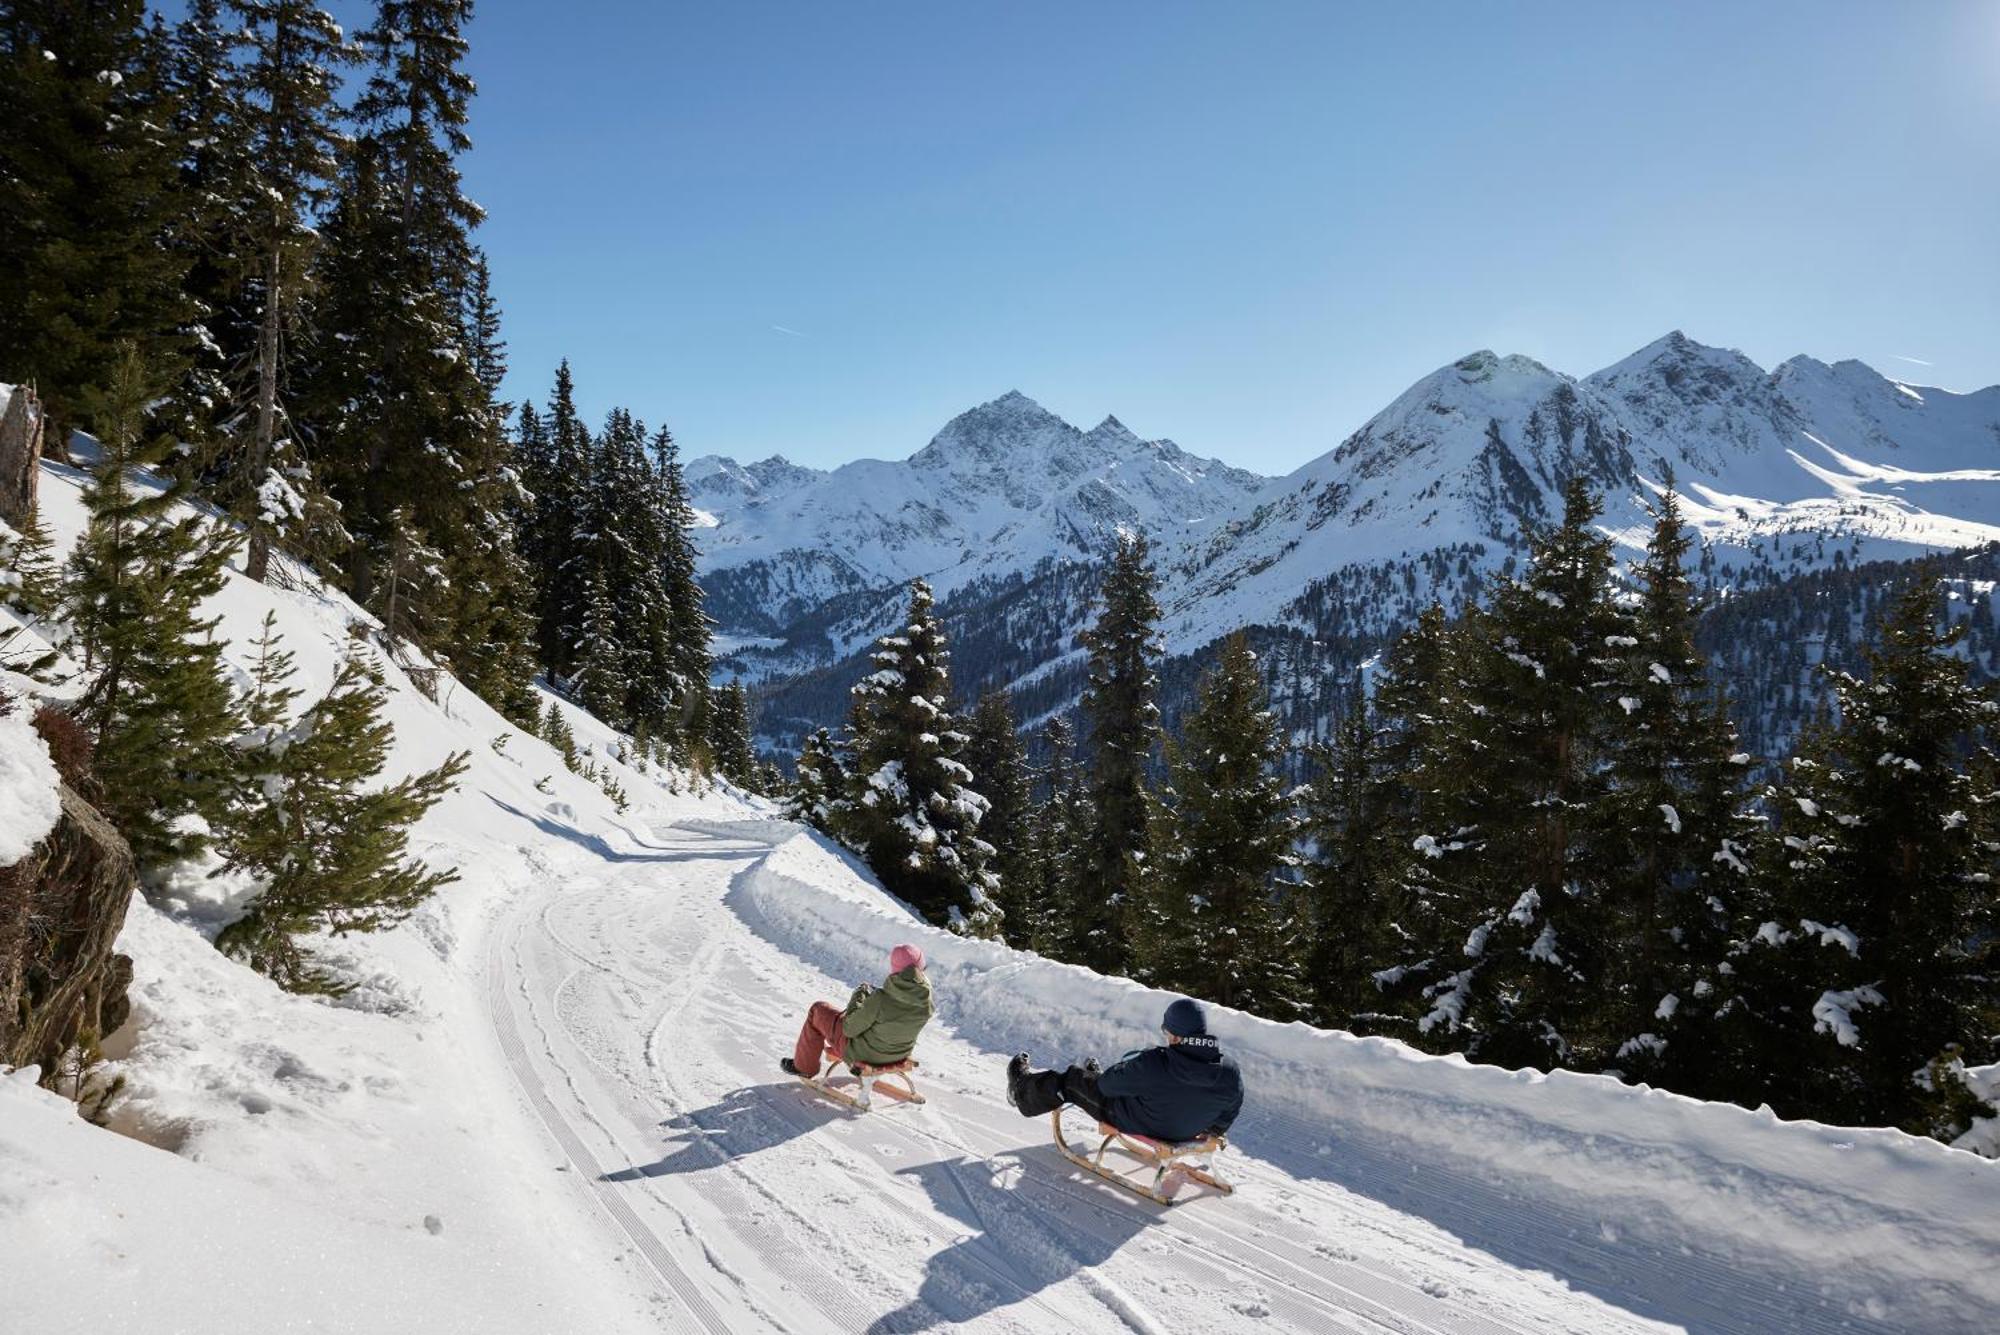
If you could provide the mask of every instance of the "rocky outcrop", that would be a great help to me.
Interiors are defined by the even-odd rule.
[[[44,416],[32,389],[23,385],[12,392],[0,414],[0,520],[17,529],[22,526],[36,502],[36,487],[43,450]]]
[[[94,1042],[121,1027],[130,1011],[126,993],[133,973],[131,959],[113,951],[136,883],[136,866],[126,841],[91,804],[64,783],[61,789],[62,815],[50,833],[19,863],[0,870],[0,1066],[40,1065],[44,1083],[52,1085],[62,1056],[81,1041]]]

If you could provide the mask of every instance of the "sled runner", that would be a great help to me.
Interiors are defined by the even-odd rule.
[[[913,1057],[898,1063],[878,1066],[867,1063],[829,1060],[819,1075],[812,1077],[799,1077],[807,1086],[836,1100],[863,1111],[868,1111],[872,1105],[872,1094],[879,1080],[882,1093],[897,1101],[921,1105],[927,1100],[915,1089],[912,1074],[919,1064]],[[858,1079],[855,1085],[836,1085],[832,1083],[835,1072],[843,1065]]]
[[[1103,1138],[1094,1155],[1081,1154],[1066,1142],[1062,1124],[1062,1111],[1059,1107],[1051,1115],[1056,1146],[1068,1161],[1106,1180],[1162,1205],[1172,1206],[1181,1179],[1196,1181],[1224,1195],[1233,1193],[1234,1186],[1217,1175],[1216,1161],[1226,1144],[1225,1137],[1212,1135],[1185,1142],[1165,1142],[1121,1130],[1106,1123],[1099,1123],[1098,1132]],[[1113,1148],[1139,1161],[1130,1172],[1105,1163],[1105,1156]],[[1153,1171],[1149,1182],[1143,1175],[1149,1167]]]

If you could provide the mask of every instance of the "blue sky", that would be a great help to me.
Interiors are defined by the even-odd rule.
[[[569,356],[593,414],[617,402],[673,427],[689,453],[784,454],[811,464],[908,455],[957,411],[1016,387],[1085,427],[1113,411],[1137,431],[1267,472],[1285,472],[1331,447],[1420,375],[1476,347],[1524,353],[1576,374],[1598,368],[1674,327],[1772,365],[1793,353],[1861,359],[1917,382],[1967,389],[2000,380],[2000,5],[1989,3],[1387,4],[1285,3],[757,4],[480,0],[473,35],[476,149],[465,165],[508,322],[515,396],[543,397],[556,359]]]

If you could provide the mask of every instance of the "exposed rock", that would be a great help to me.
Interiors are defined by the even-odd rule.
[[[113,952],[136,882],[136,866],[126,841],[96,809],[66,784],[61,787],[62,816],[54,828],[24,860],[0,871],[0,1065],[41,1065],[44,1083],[53,1085],[61,1058],[83,1038],[100,1039],[123,1025],[129,1013],[127,990],[133,973],[130,958]]]
[[[36,500],[36,487],[43,448],[44,416],[33,390],[23,385],[12,392],[0,417],[0,520],[17,529],[22,527]]]

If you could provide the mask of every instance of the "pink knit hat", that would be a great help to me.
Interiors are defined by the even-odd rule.
[[[889,964],[890,973],[895,974],[913,966],[920,969],[925,968],[925,956],[920,947],[908,943],[896,946],[891,952]]]

